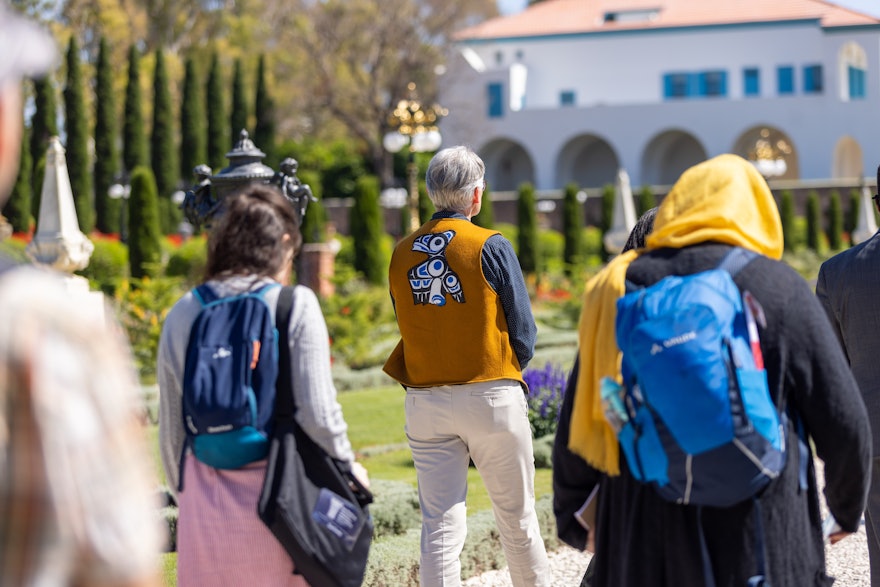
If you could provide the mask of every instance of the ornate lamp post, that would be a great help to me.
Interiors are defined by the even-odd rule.
[[[181,206],[187,221],[195,227],[204,226],[209,228],[212,218],[223,211],[223,202],[225,197],[251,182],[274,184],[280,189],[298,213],[301,223],[309,202],[316,201],[308,184],[303,184],[297,176],[298,162],[290,157],[282,161],[277,172],[263,163],[262,159],[266,156],[251,140],[246,130],[242,130],[238,141],[226,156],[230,163],[227,167],[212,175],[212,169],[203,163],[192,170],[198,182],[185,193]]]
[[[747,155],[748,159],[765,178],[769,179],[783,176],[787,170],[786,156],[792,153],[791,147],[784,138],[772,136],[770,129],[762,128],[757,139]]]
[[[389,125],[397,130],[387,133],[383,139],[383,145],[387,152],[396,153],[408,145],[409,155],[407,168],[408,184],[408,205],[410,212],[410,229],[415,230],[419,227],[418,200],[418,170],[415,159],[415,153],[436,151],[442,142],[442,138],[436,126],[437,121],[449,112],[437,104],[428,107],[421,104],[416,93],[416,84],[411,82],[407,85],[408,93],[407,98],[400,100],[388,120]]]

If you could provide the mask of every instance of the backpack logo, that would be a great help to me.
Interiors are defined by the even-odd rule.
[[[783,421],[772,401],[760,355],[756,328],[749,330],[751,310],[731,277],[757,255],[743,249],[733,249],[716,269],[685,276],[668,276],[651,286],[626,293],[617,303],[616,334],[622,357],[623,386],[605,386],[602,401],[609,421],[615,429],[629,468],[636,479],[653,485],[663,498],[673,502],[725,507],[752,497],[780,473],[785,462]],[[753,305],[758,302],[746,292]]]
[[[215,353],[212,355],[212,359],[223,359],[228,358],[232,356],[232,352],[228,348],[222,347],[217,349]]]
[[[221,298],[208,285],[201,285],[192,291],[203,306],[191,328],[184,369],[182,406],[188,446],[199,461],[220,469],[235,469],[265,457],[268,450],[268,429],[271,425],[278,371],[278,338],[271,309],[264,299],[266,292],[281,285],[269,283],[258,290]]]
[[[455,231],[448,230],[443,232],[426,234],[418,237],[414,240],[411,250],[427,254],[429,258],[408,270],[408,276],[413,298],[415,304],[443,306],[447,303],[446,295],[450,295],[457,303],[464,303],[465,299],[458,275],[449,266],[444,252],[455,235]]]

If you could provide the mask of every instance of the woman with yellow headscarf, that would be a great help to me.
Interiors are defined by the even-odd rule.
[[[782,261],[783,239],[777,207],[768,185],[751,164],[736,155],[721,155],[686,170],[661,203],[645,248],[621,254],[586,284],[579,330],[579,354],[566,392],[574,396],[567,448],[585,460],[581,495],[557,492],[553,500],[561,539],[582,549],[586,532],[568,518],[599,483],[594,587],[705,586],[698,524],[702,527],[716,585],[744,586],[756,569],[753,502],[747,501],[729,508],[704,508],[700,518],[695,507],[664,502],[651,487],[635,481],[620,456],[615,432],[603,416],[598,385],[603,376],[620,380],[620,356],[615,337],[616,301],[625,292],[625,280],[648,287],[668,275],[686,275],[715,268],[733,245],[761,254],[734,279],[740,290],[749,290],[763,308],[767,323],[759,329],[772,400],[796,414],[813,440],[819,457],[826,462],[826,497],[831,512],[846,532],[857,531],[869,484],[870,434],[865,408],[840,347],[809,285]],[[808,461],[806,491],[801,488],[797,450],[791,450],[783,473],[766,488],[761,499],[768,584],[798,586],[827,585],[814,470]],[[554,488],[565,485],[566,471],[554,469]],[[787,446],[798,447],[797,431],[789,429]]]

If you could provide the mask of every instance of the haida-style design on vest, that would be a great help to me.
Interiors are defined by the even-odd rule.
[[[408,270],[408,276],[415,304],[444,306],[447,302],[446,294],[450,294],[456,302],[465,303],[465,298],[458,275],[448,265],[445,252],[447,247],[455,235],[455,231],[449,230],[441,232],[426,234],[418,237],[414,240],[411,250],[429,255],[428,259]]]

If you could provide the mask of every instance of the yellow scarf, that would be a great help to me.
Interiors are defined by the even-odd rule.
[[[783,247],[782,229],[776,203],[764,179],[750,163],[737,155],[725,154],[708,160],[685,171],[659,206],[652,233],[647,237],[645,250],[664,248],[678,248],[709,241],[724,243],[743,247],[775,259],[781,258]],[[599,392],[599,380],[606,375],[620,381],[620,355],[615,336],[616,301],[625,291],[625,277],[628,266],[642,251],[630,251],[615,258],[599,273],[586,283],[582,313],[579,324],[579,370],[571,421],[569,448],[594,467],[612,476],[619,474],[618,445],[615,433],[604,417]]]

